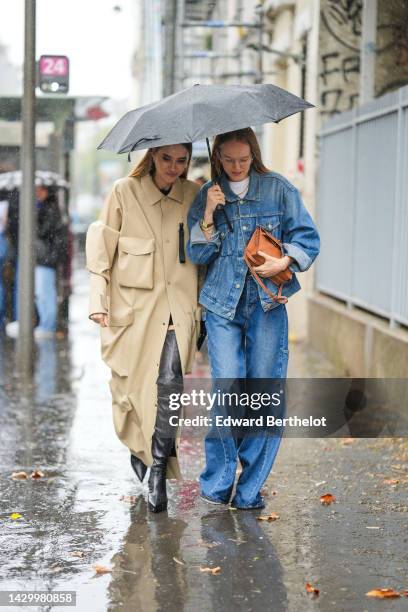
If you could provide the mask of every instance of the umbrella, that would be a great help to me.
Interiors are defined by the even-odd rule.
[[[255,126],[270,122],[277,122],[293,114],[314,106],[304,100],[272,84],[258,84],[254,85],[196,85],[171,95],[163,99],[128,112],[118,121],[98,147],[120,153],[130,152],[136,150],[199,140],[223,133],[251,126]]]
[[[37,186],[54,187],[68,187],[69,183],[62,178],[59,174],[48,171],[41,171],[39,170],[35,172],[35,183]],[[22,185],[22,172],[20,170],[10,172],[0,173],[0,190],[11,191],[15,189],[20,189]]]

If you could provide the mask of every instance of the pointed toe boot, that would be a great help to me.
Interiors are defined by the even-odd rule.
[[[147,469],[147,467],[139,458],[132,454],[131,455],[131,465],[136,475],[140,481],[141,482],[143,482]]]
[[[166,485],[166,467],[157,462],[154,462],[151,468],[148,484],[149,488],[148,501],[148,509],[155,514],[167,510],[167,502],[168,504]]]

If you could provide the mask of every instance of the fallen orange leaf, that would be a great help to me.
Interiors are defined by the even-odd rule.
[[[24,480],[28,478],[28,476],[26,472],[25,471],[21,471],[19,472],[15,472],[11,474],[11,478],[15,480]]]
[[[216,575],[220,573],[221,572],[221,568],[222,567],[218,566],[214,568],[207,567],[203,568],[204,567],[200,567],[200,571],[202,572],[211,573],[212,575]]]
[[[112,572],[112,569],[108,568],[108,567],[97,564],[95,564],[92,566],[96,574],[103,574]]]
[[[270,522],[274,521],[280,518],[278,514],[274,512],[273,512],[269,515],[262,515],[257,517],[257,520],[261,521],[265,521]]]
[[[383,481],[385,484],[389,484],[394,485],[399,483],[400,481],[397,479],[387,479]]]
[[[375,589],[370,591],[366,593],[367,596],[372,597],[384,599],[387,598],[396,598],[400,597],[400,594],[394,590],[389,588],[383,588],[381,589]]]
[[[123,495],[120,497],[120,501],[129,502],[127,503],[134,504],[136,501],[136,497],[135,495],[131,495],[127,496],[128,495]]]
[[[306,590],[306,592],[312,594],[316,596],[318,596],[320,591],[319,589],[312,586],[311,583],[307,582],[305,586]]]
[[[343,438],[340,443],[343,445],[349,445],[353,443],[354,443],[355,440],[356,439],[348,437],[350,438]]]
[[[30,476],[33,479],[38,479],[44,477],[44,473],[43,472],[39,470],[36,470],[32,472]]]
[[[196,542],[200,545],[203,546],[204,546],[207,548],[212,548],[217,546],[220,545],[220,542],[215,542],[207,543],[201,539]]]
[[[406,589],[400,593],[402,594],[400,595],[403,595],[407,597],[408,597],[408,589]]]
[[[335,496],[329,493],[328,493],[321,496],[320,497],[320,502],[324,505],[329,505],[335,501],[336,500]]]

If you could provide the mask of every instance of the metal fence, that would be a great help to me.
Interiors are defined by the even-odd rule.
[[[350,306],[358,306],[389,319],[391,327],[400,324],[408,325],[408,85],[357,108],[329,119],[323,126],[321,133],[321,154],[317,210],[317,217],[322,243],[316,271],[316,286],[318,290],[344,301]]]

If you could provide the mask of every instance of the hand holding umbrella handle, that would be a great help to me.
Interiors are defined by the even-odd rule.
[[[224,205],[218,204],[215,210],[222,211],[223,214],[225,218],[228,228],[228,230],[232,232],[233,230],[232,225],[225,210]],[[206,138],[206,141],[208,152],[211,167],[213,170],[213,165],[211,157],[211,151],[210,147],[209,140],[210,139]],[[219,177],[217,176],[214,180],[214,184],[220,185]]]

